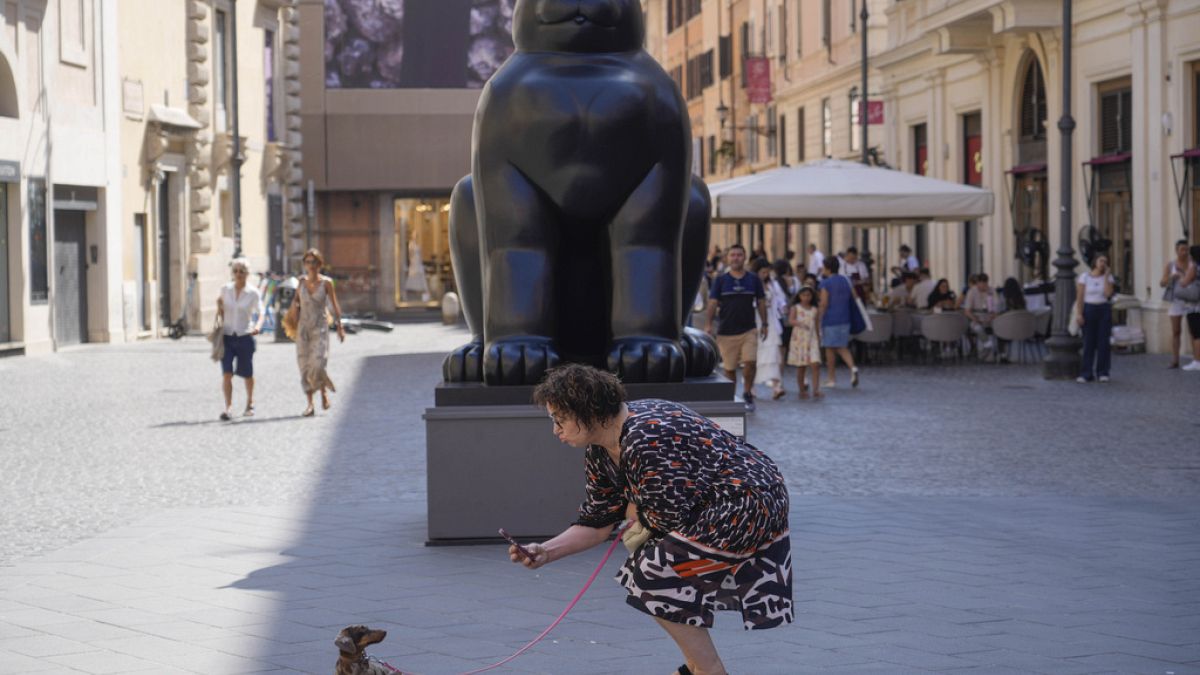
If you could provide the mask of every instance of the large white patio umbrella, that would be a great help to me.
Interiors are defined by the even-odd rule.
[[[883,225],[890,223],[967,220],[993,214],[994,196],[989,190],[895,170],[869,166],[860,163],[827,159],[810,162],[800,166],[779,168],[715,183],[710,185],[714,221],[734,222],[769,221],[831,221],[859,226]]]

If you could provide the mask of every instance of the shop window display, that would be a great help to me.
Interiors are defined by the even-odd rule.
[[[394,206],[396,251],[396,307],[439,306],[445,293],[454,290],[454,280],[449,247],[449,200],[445,198],[395,199]]]

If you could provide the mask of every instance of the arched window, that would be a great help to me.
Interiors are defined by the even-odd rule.
[[[14,118],[18,117],[18,107],[15,83],[12,71],[6,59],[0,54],[0,117],[9,117]]]
[[[1039,63],[1036,57],[1031,57],[1024,76],[1021,99],[1020,120],[1020,136],[1023,141],[1040,141],[1046,138],[1046,127],[1047,109],[1044,77]]]

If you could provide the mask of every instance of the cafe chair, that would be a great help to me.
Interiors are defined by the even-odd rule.
[[[860,344],[869,356],[873,352],[877,354],[882,352],[884,347],[890,342],[893,334],[893,316],[889,314],[871,314],[871,328],[854,336],[854,341]]]
[[[1026,310],[1015,310],[1000,314],[992,321],[992,329],[995,339],[1009,341],[1009,359],[1014,348],[1019,350],[1019,359],[1023,364],[1026,351],[1030,352],[1036,360],[1038,353],[1038,348],[1033,343],[1037,334],[1039,317]]]
[[[954,352],[957,360],[963,357],[963,344],[969,325],[966,316],[958,312],[943,312],[922,317],[921,324],[921,335],[932,348],[933,354],[940,359],[943,352],[949,350]]]
[[[891,318],[891,334],[896,350],[897,358],[902,358],[905,352],[914,355],[918,352],[915,348],[918,337],[914,333],[914,324],[911,310],[905,309],[895,309],[888,313]]]

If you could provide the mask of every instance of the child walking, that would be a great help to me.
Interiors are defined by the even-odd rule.
[[[815,291],[810,287],[806,286],[801,288],[789,312],[788,323],[792,328],[787,359],[788,364],[797,368],[797,381],[800,399],[808,399],[808,386],[805,381],[806,372],[812,371],[812,398],[824,397],[819,387],[820,367],[820,336]]]

